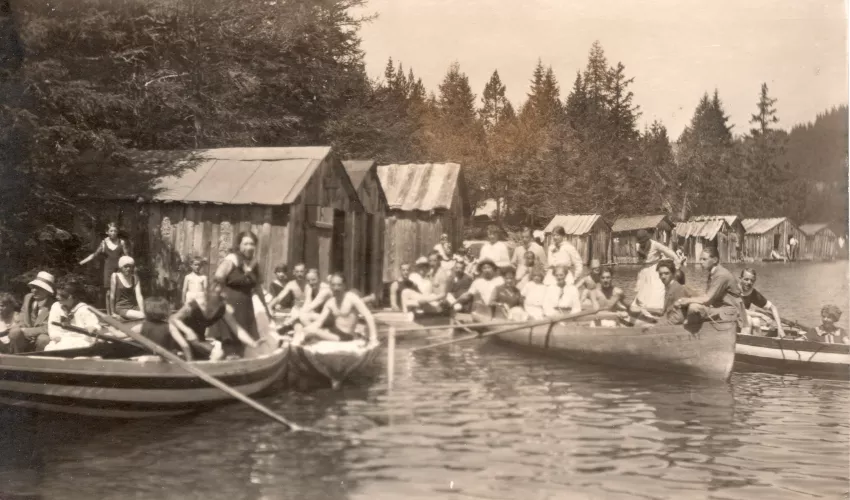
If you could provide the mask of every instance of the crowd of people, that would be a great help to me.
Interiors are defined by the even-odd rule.
[[[501,310],[506,317],[518,321],[560,317],[586,311],[614,311],[617,324],[679,324],[707,321],[738,321],[744,333],[755,333],[771,326],[780,338],[787,336],[777,307],[756,289],[756,270],[746,267],[737,278],[720,264],[717,249],[707,246],[699,260],[709,277],[705,291],[699,294],[685,284],[684,257],[651,237],[646,231],[638,231],[637,248],[640,265],[632,302],[627,302],[623,289],[615,285],[612,267],[591,258],[586,275],[583,260],[560,226],[554,229],[548,249],[543,248],[542,234],[525,227],[512,253],[496,227],[491,227],[477,258],[470,257],[467,247],[454,251],[445,234],[428,255],[400,267],[400,277],[389,286],[390,308],[410,314],[452,314],[483,306]],[[279,341],[283,333],[291,333],[294,344],[319,340],[345,341],[359,339],[377,343],[376,323],[370,307],[375,305],[375,295],[363,297],[359,291],[347,287],[343,274],[334,273],[321,280],[318,271],[299,263],[290,269],[285,265],[277,266],[268,294],[263,288],[256,255],[258,237],[249,231],[238,234],[233,250],[219,263],[210,281],[202,272],[203,260],[194,258],[183,281],[181,306],[175,311],[164,297],[145,297],[126,241],[119,238],[116,224],[111,224],[96,251],[79,262],[82,266],[100,257],[104,263],[103,283],[106,314],[135,324],[136,331],[188,359],[219,359],[243,356],[246,348],[257,348],[262,342]],[[93,345],[99,336],[123,335],[105,327],[84,300],[83,286],[72,278],[58,279],[43,270],[31,282],[21,304],[9,293],[0,293],[0,352],[9,353],[77,349]],[[828,343],[850,343],[847,332],[837,325],[842,310],[830,304],[822,309],[822,324],[808,333],[808,339]],[[274,321],[268,335],[259,334],[254,299]]]
[[[554,228],[548,249],[543,248],[542,235],[526,228],[521,232],[520,241],[512,253],[495,226],[488,229],[488,241],[481,247],[478,258],[472,259],[464,248],[452,255],[447,249],[445,236],[430,254],[400,268],[400,278],[390,285],[391,309],[414,315],[469,312],[475,304],[500,310],[508,318],[519,321],[576,314],[584,310],[615,312],[617,319],[599,324],[651,325],[656,324],[678,325],[706,321],[738,321],[744,333],[757,333],[769,328],[776,330],[779,338],[787,336],[778,309],[755,288],[756,270],[744,268],[737,278],[721,264],[717,248],[707,247],[702,253],[699,263],[709,276],[705,291],[700,293],[685,285],[684,255],[651,238],[644,229],[637,233],[637,252],[641,268],[637,275],[633,299],[627,303],[623,289],[615,285],[612,267],[592,258],[586,275],[580,253],[567,239],[563,227]],[[815,341],[849,343],[847,332],[835,325],[842,313],[836,306],[830,304],[822,310],[822,324],[806,337]]]

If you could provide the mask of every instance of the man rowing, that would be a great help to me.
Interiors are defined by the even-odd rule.
[[[320,313],[316,319],[305,327],[296,324],[293,340],[295,346],[312,339],[331,341],[351,341],[362,337],[362,330],[358,329],[359,323],[364,323],[368,332],[368,342],[370,346],[377,344],[377,331],[374,316],[360,297],[355,293],[347,289],[343,275],[339,273],[331,274],[329,288],[332,294],[324,304]],[[331,327],[323,326],[329,321],[333,322]]]
[[[785,334],[777,307],[770,301],[765,298],[755,287],[757,277],[755,269],[750,268],[746,268],[741,271],[740,277],[741,297],[744,308],[747,312],[752,327],[759,326],[764,321],[769,319],[763,314],[756,311],[750,311],[750,306],[755,306],[760,309],[766,310],[770,312],[773,320],[776,324],[778,337],[783,338]]]

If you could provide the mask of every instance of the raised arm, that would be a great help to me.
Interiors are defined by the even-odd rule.
[[[654,240],[652,240],[652,243],[660,253],[675,263],[675,267],[677,268],[681,267],[682,260],[672,249],[665,245]]]
[[[103,241],[101,241],[96,250],[85,258],[79,262],[79,265],[84,265],[92,260],[98,255],[103,252],[103,245],[104,245]]]

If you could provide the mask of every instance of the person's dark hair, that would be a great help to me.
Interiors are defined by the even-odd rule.
[[[757,278],[757,274],[755,269],[750,267],[745,267],[747,268],[742,269],[740,275],[741,279],[742,277],[743,279],[744,273],[750,273],[753,277],[754,279]]]
[[[75,279],[66,277],[58,281],[56,288],[57,296],[61,291],[79,301],[83,301],[84,297],[84,289],[81,283]]]
[[[441,253],[435,250],[431,250],[428,254],[428,258],[430,259],[430,258],[435,256],[439,259],[437,260],[441,259]]]
[[[275,266],[274,271],[275,273],[280,272],[286,273],[288,272],[288,268],[287,265],[282,264]]]
[[[565,237],[567,236],[565,229],[561,226],[558,226],[553,229],[552,233],[553,235],[557,235]]]
[[[503,276],[507,276],[508,274],[515,277],[516,269],[513,265],[509,265],[502,268],[501,269],[501,273]]]
[[[675,265],[673,261],[669,259],[664,259],[666,260],[661,260],[656,266],[657,271],[663,268],[664,268],[668,269],[671,273],[671,274],[675,274],[676,268],[675,270]]]
[[[343,273],[337,271],[330,274],[328,282],[334,278],[340,278],[345,284],[345,278],[343,274]]]
[[[147,321],[158,322],[166,322],[171,314],[171,310],[169,302],[165,298],[158,296],[148,297],[144,302],[144,308],[145,318]]]
[[[682,285],[685,285],[686,280],[684,272],[680,269],[674,271],[674,279]]]
[[[703,249],[703,252],[708,253],[709,257],[714,258],[719,260],[719,253],[718,249],[714,246],[708,246]]]
[[[613,269],[612,269],[609,267],[603,267],[601,271],[600,276],[602,276],[607,273],[608,274],[612,277],[613,277],[614,273]]]
[[[18,310],[20,306],[14,296],[6,292],[2,292],[0,295],[0,305],[5,306],[11,306],[11,309]]]
[[[248,237],[252,239],[255,245],[258,245],[258,238],[256,234],[251,231],[244,231],[239,233],[233,242],[233,253],[239,253],[241,243],[244,238]]]

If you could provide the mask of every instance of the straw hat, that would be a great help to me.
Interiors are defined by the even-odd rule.
[[[480,261],[479,261],[476,267],[478,272],[480,273],[483,266],[486,265],[491,265],[494,270],[498,270],[498,268],[493,260],[486,258]]]
[[[27,284],[31,287],[37,287],[42,289],[53,295],[55,294],[54,286],[55,282],[55,279],[53,275],[47,272],[42,271],[38,273],[36,278],[32,281]]]
[[[423,256],[421,256],[415,261],[415,265],[417,266],[421,266],[423,265],[428,266],[429,262],[427,258]]]

